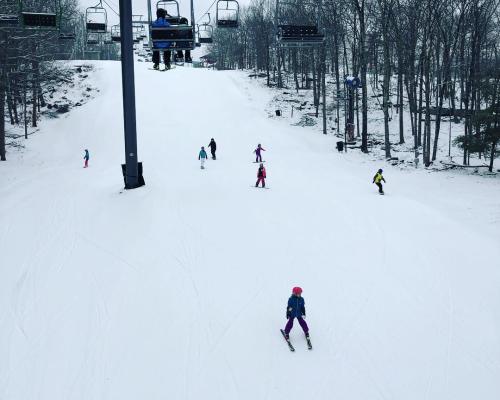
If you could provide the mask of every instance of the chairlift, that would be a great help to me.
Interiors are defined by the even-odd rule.
[[[239,28],[239,5],[238,1],[234,0],[218,0],[216,7],[216,26],[219,28]]]
[[[86,43],[88,45],[98,45],[100,42],[100,37],[99,33],[95,33],[91,32],[87,34],[87,38]]]
[[[198,39],[199,43],[204,44],[208,44],[213,43],[213,27],[207,23],[205,23],[198,26]]]
[[[113,25],[111,28],[111,38],[113,42],[120,42],[121,40],[120,26],[118,23],[117,25]]]
[[[102,0],[95,6],[86,8],[86,26],[87,32],[98,33],[106,33],[107,29],[107,13],[105,9],[102,5]]]
[[[74,31],[73,29],[73,31],[61,32],[59,34],[59,40],[74,40],[76,39],[76,35]]]
[[[19,17],[18,15],[10,14],[0,14],[0,28],[4,28],[17,27],[19,24]]]
[[[110,32],[106,32],[104,35],[104,44],[110,45],[108,44],[114,44],[114,40],[113,42],[111,34]]]
[[[23,26],[29,28],[40,28],[49,29],[57,27],[57,14],[53,13],[41,13],[25,12],[21,12]]]
[[[276,14],[277,24],[277,42],[280,47],[289,48],[309,48],[324,45],[325,37],[324,33],[319,31],[318,26],[318,17],[313,24],[311,21],[304,21],[304,17],[298,13],[292,13],[285,17],[280,6],[287,5],[293,7],[297,4],[284,1],[277,0],[277,10]],[[317,7],[316,3],[310,3],[312,6]],[[315,15],[319,15],[317,9]]]
[[[175,0],[161,0],[156,3],[156,9],[162,9],[166,10],[168,15],[166,20],[171,26],[165,27],[154,27],[151,15],[149,12],[150,33],[152,48],[155,49],[158,44],[162,42],[170,42],[170,50],[194,50],[196,44],[195,31],[193,19],[193,3],[191,0],[191,25],[187,24],[181,24],[182,17],[180,16],[179,9],[179,3]]]
[[[58,0],[50,0],[46,2],[38,2],[34,4],[30,1],[27,6],[26,1],[20,0],[2,0],[0,16],[0,28],[12,28],[19,27],[29,29],[36,29],[40,30],[53,31],[57,30],[59,21],[58,14],[59,7]]]
[[[133,14],[132,17],[132,22],[133,26],[139,26],[141,25],[146,22],[142,20],[143,16],[143,14]]]

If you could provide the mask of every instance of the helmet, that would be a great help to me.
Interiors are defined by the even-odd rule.
[[[296,295],[300,295],[302,292],[303,291],[301,287],[295,287],[292,289],[292,293]]]
[[[384,170],[380,169],[379,168],[378,173],[382,173],[383,171]]]

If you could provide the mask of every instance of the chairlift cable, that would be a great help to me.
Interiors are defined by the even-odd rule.
[[[117,13],[106,0],[102,0],[109,8],[113,13],[119,17],[120,16],[118,12]]]
[[[212,4],[209,7],[204,14],[203,14],[198,18],[196,19],[199,20],[206,15],[209,14],[209,13],[212,8],[216,3],[219,0],[214,0]]]

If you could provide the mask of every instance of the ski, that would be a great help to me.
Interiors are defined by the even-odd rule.
[[[283,337],[286,341],[290,350],[290,351],[294,352],[295,350],[295,349],[291,343],[289,339],[286,338],[286,334],[285,334],[284,330],[280,329],[281,333]]]
[[[252,185],[250,187],[261,189],[269,189],[269,187],[265,186],[267,187],[256,186]]]

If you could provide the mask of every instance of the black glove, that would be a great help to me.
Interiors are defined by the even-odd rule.
[[[286,319],[288,320],[290,318],[290,314],[288,311],[286,314]]]

